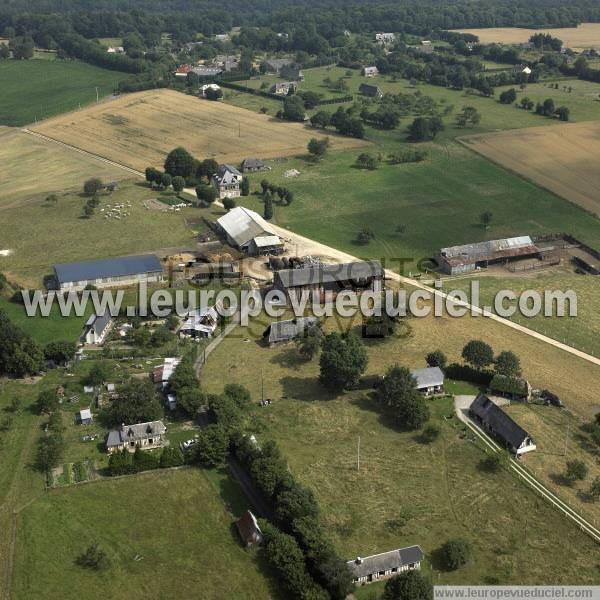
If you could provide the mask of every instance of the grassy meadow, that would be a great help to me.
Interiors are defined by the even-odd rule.
[[[400,432],[376,411],[368,392],[354,391],[332,398],[317,384],[318,361],[300,362],[292,344],[270,349],[235,337],[225,340],[210,357],[201,377],[202,387],[208,392],[220,392],[224,380],[246,383],[257,400],[264,382],[265,397],[273,399],[271,406],[259,409],[253,426],[258,440],[275,439],[281,446],[293,473],[316,493],[327,528],[341,553],[349,558],[416,543],[421,544],[435,571],[435,582],[444,583],[547,582],[549,577],[555,583],[593,581],[598,575],[592,542],[505,471],[496,475],[483,474],[478,465],[484,455],[457,423],[450,398],[440,398],[429,401],[433,422],[441,427],[441,436],[433,444],[422,444],[416,432]],[[455,341],[452,332],[439,330],[436,337],[424,336],[419,322],[413,321],[411,334],[403,339],[369,343],[369,373],[380,373],[396,361],[413,366],[423,366],[423,346],[440,345],[444,350]],[[458,572],[449,573],[439,569],[438,548],[451,537],[466,537],[474,546],[474,559]],[[450,388],[457,393],[477,393],[473,387],[462,384]],[[358,436],[361,447],[360,470],[356,469]],[[567,561],[563,549],[569,548]]]
[[[0,81],[2,81],[2,94],[0,98],[0,125],[21,126],[48,118],[58,114],[73,110],[96,101],[96,87],[100,98],[110,95],[115,91],[118,82],[126,78],[126,74],[97,67],[79,61],[65,60],[32,59],[22,61],[6,60],[0,62]]]

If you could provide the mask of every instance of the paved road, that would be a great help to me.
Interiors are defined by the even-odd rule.
[[[450,302],[457,306],[463,307],[479,315],[484,315],[494,321],[518,331],[571,354],[593,364],[600,366],[600,359],[521,325],[510,320],[490,313],[484,313],[483,309],[451,297]],[[290,246],[296,249],[296,253],[300,255],[315,255],[328,257],[343,262],[356,261],[356,257],[282,228],[271,224],[274,231],[287,241]],[[125,170],[133,174],[144,178],[144,174],[129,167],[106,158],[30,130],[25,128],[22,131],[37,137],[99,160],[105,163]],[[424,290],[445,300],[448,296],[445,292],[425,285],[414,279],[402,276],[392,271],[386,270],[386,276],[391,280],[410,285],[419,289]],[[190,188],[185,188],[187,192],[195,194],[195,191]]]
[[[585,533],[598,543],[600,543],[600,531],[595,527],[579,513],[574,510],[528,471],[519,461],[509,457],[508,467],[513,472],[527,485],[540,495],[562,514],[572,521]],[[499,454],[504,454],[504,449],[471,419],[468,414],[468,408],[476,396],[459,395],[454,398],[455,411],[459,419],[475,434],[479,441],[485,445],[486,453]],[[492,398],[498,404],[505,404],[508,402],[504,399]]]

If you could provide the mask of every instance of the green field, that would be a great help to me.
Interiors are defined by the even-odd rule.
[[[233,525],[233,518],[202,471],[191,468],[187,469],[155,472],[109,481],[102,481],[49,491],[21,512],[19,521],[11,597],[16,599],[38,597],[63,599],[87,597],[93,589],[93,597],[129,598],[134,597],[161,598],[185,597],[222,598],[225,584],[231,598],[270,598],[274,593],[261,571],[256,554],[242,548]],[[99,572],[77,566],[74,561],[89,545],[98,542],[110,558],[110,566]]]
[[[96,101],[96,87],[100,98],[112,94],[115,90],[118,82],[126,78],[126,74],[100,68],[79,61],[63,60],[32,59],[23,61],[4,60],[0,62],[0,81],[2,81],[2,93],[0,97],[0,125],[20,126],[44,119],[58,114],[73,110]]]
[[[594,543],[506,472],[488,476],[477,467],[484,454],[463,432],[454,415],[451,400],[442,398],[429,401],[433,421],[441,427],[442,436],[430,445],[420,443],[415,432],[399,432],[382,418],[365,392],[351,392],[331,399],[317,382],[318,362],[300,363],[292,345],[271,349],[229,338],[211,355],[202,376],[202,385],[208,393],[222,390],[223,380],[245,382],[258,399],[263,379],[266,396],[274,401],[269,407],[258,409],[254,430],[259,441],[275,439],[281,447],[293,473],[316,493],[328,531],[345,557],[363,556],[411,544],[421,544],[436,571],[434,577],[438,583],[549,582],[558,583],[594,581],[597,577]],[[474,546],[474,557],[470,564],[455,573],[440,571],[436,553],[443,542],[452,537],[466,537]],[[392,364],[395,360],[414,365],[403,348],[406,342],[371,344],[369,352],[380,373],[383,363]],[[357,467],[357,446],[359,435],[361,450],[360,471]]]
[[[600,300],[597,277],[576,274],[571,268],[561,268],[526,276],[512,276],[508,273],[504,276],[487,276],[477,277],[481,291],[481,304],[490,305],[495,294],[501,290],[511,290],[518,294],[531,289],[536,290],[541,293],[545,290],[574,290],[577,295],[577,317],[547,318],[542,315],[532,318],[528,318],[516,313],[511,319],[529,328],[566,343],[595,356],[600,356]],[[453,279],[445,284],[445,289],[462,289],[470,291],[469,278]]]
[[[596,248],[600,243],[600,232],[596,220],[582,210],[514,175],[452,142],[421,145],[431,153],[425,162],[414,164],[390,165],[384,160],[375,171],[358,170],[352,166],[359,152],[333,152],[316,165],[300,158],[292,159],[282,164],[273,164],[272,172],[251,175],[254,190],[263,178],[292,189],[296,198],[291,206],[275,206],[274,223],[357,256],[406,261],[405,274],[412,272],[421,258],[431,257],[442,247],[518,235],[534,235],[567,230]],[[403,146],[393,142],[402,134],[392,131],[389,141],[367,150],[376,155],[380,152],[384,155]],[[355,244],[358,232],[366,225],[376,236],[367,247]],[[262,213],[262,203],[257,195],[240,200],[246,205]],[[493,225],[486,231],[480,223],[480,214],[488,210],[493,213]],[[293,180],[282,177],[283,170],[297,168],[302,174]],[[397,233],[397,226],[406,227],[403,233]]]
[[[100,205],[93,216],[88,219],[81,218],[85,199],[78,193],[70,193],[60,196],[56,204],[49,204],[44,201],[2,211],[0,234],[3,246],[14,251],[10,256],[0,258],[0,270],[9,277],[30,285],[40,285],[42,278],[51,273],[53,264],[122,255],[173,247],[194,245],[194,231],[185,219],[199,220],[203,213],[192,208],[179,212],[153,210],[143,207],[146,201],[157,197],[157,193],[142,185],[129,183],[109,196],[102,196]],[[124,216],[119,220],[105,216],[111,205],[131,203],[128,216]]]

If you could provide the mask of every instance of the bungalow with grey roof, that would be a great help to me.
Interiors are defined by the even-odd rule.
[[[112,318],[109,312],[105,312],[103,315],[97,316],[94,312],[88,319],[85,325],[82,337],[83,341],[87,344],[94,345],[102,344],[109,330],[112,323]]]
[[[263,338],[267,341],[269,345],[292,340],[302,335],[309,328],[317,325],[318,319],[312,315],[308,317],[300,317],[295,319],[272,322],[263,333]]]
[[[269,168],[262,160],[255,158],[247,158],[242,161],[241,165],[241,169],[243,173],[250,172],[256,172],[265,170],[269,170]]]
[[[127,425],[123,424],[120,429],[109,432],[106,444],[108,454],[126,449],[130,452],[134,452],[138,448],[146,450],[162,447],[165,443],[166,428],[163,422],[159,420],[150,422]]]
[[[417,390],[426,396],[444,393],[444,372],[438,367],[429,367],[411,371],[412,376],[415,378]]]
[[[346,562],[349,568],[355,583],[362,584],[369,583],[390,577],[407,571],[420,569],[421,563],[424,557],[422,550],[418,545],[408,547],[394,550],[366,557],[357,557],[356,559]]]

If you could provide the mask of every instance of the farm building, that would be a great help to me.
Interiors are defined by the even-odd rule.
[[[201,89],[200,87],[202,97],[207,98],[205,97],[211,96],[210,95],[212,91],[215,95],[221,92],[221,90],[220,86],[214,83],[209,83],[211,84],[206,84],[201,86]]]
[[[526,65],[522,64],[518,64],[513,66],[512,70],[514,74],[522,74],[529,75],[532,73],[532,69]]]
[[[375,66],[364,66],[362,70],[362,75],[366,77],[374,77],[378,75],[379,73],[378,68]]]
[[[424,557],[422,550],[418,545],[408,547],[394,550],[366,557],[359,557],[346,563],[352,573],[353,581],[358,584],[369,583],[411,570],[420,569],[421,563]]]
[[[120,429],[109,432],[106,444],[108,454],[126,449],[130,452],[135,452],[136,448],[140,448],[146,450],[162,447],[164,442],[164,436],[166,432],[166,428],[163,422],[159,420],[150,422],[128,425],[123,424]]]
[[[243,542],[246,547],[261,544],[263,539],[263,535],[255,516],[250,510],[247,510],[236,523],[238,531]]]
[[[217,191],[219,199],[241,197],[240,186],[242,179],[242,174],[238,169],[230,165],[224,164],[218,167],[217,173],[212,176],[211,181]]]
[[[415,378],[417,390],[427,396],[444,393],[444,374],[439,367],[429,367],[427,368],[417,369],[412,371],[411,374]]]
[[[491,264],[501,263],[505,264],[513,260],[540,256],[540,250],[529,236],[516,237],[451,247],[441,249],[437,258],[442,271],[448,274],[457,274],[469,272],[479,268],[483,268]]]
[[[181,326],[178,333],[181,338],[187,338],[196,339],[212,337],[218,326],[219,322],[219,310],[223,307],[215,305],[214,306],[197,310],[190,313],[187,318]]]
[[[76,290],[82,290],[88,285],[92,285],[98,288],[116,287],[132,285],[141,282],[151,283],[163,281],[163,272],[161,264],[156,255],[144,255],[130,256],[104,259],[75,263],[54,265],[55,280],[57,289],[63,291]]]
[[[175,76],[178,77],[187,77],[188,73],[192,72],[194,67],[192,65],[186,64],[182,64],[177,67],[175,71]]]
[[[76,413],[76,423],[79,424],[86,425],[91,423],[93,419],[92,414],[90,408],[82,409]]]
[[[243,173],[250,172],[256,172],[265,170],[269,170],[269,167],[262,161],[256,158],[245,158],[241,165],[241,169]]]
[[[263,338],[271,345],[292,340],[302,335],[306,329],[317,324],[319,320],[315,317],[310,316],[308,317],[300,317],[295,319],[273,322],[268,326],[263,334]]]
[[[156,384],[160,384],[162,389],[166,388],[170,378],[173,374],[176,368],[181,362],[181,358],[169,357],[164,359],[163,364],[153,370],[151,377],[152,381]]]
[[[288,81],[286,82],[282,82],[273,84],[270,89],[269,92],[273,94],[280,95],[289,95],[290,91],[295,93],[298,87],[297,82],[293,81]]]
[[[243,207],[236,207],[217,220],[217,228],[225,234],[229,244],[249,254],[255,252],[259,247],[263,250],[262,255],[269,252],[276,253],[283,251],[284,245],[282,241],[271,229],[266,221],[255,212]],[[271,246],[265,246],[263,242],[269,242]],[[269,238],[265,241],[263,238]]]
[[[385,44],[391,43],[395,41],[395,35],[396,34],[392,33],[380,32],[382,33],[376,33],[375,36],[375,40],[380,43]]]
[[[359,87],[359,93],[362,95],[367,97],[380,98],[383,96],[383,93],[379,86],[363,83]]]
[[[503,443],[506,448],[518,456],[524,453],[532,451],[536,449],[536,445],[530,435],[499,407],[484,394],[480,393],[470,406],[469,413],[471,417],[494,437]]]
[[[382,291],[384,274],[381,264],[377,261],[358,261],[354,263],[322,265],[313,265],[295,269],[280,270],[274,274],[274,287],[282,291],[292,298],[300,299],[303,292],[316,292],[322,295],[326,292],[332,292],[334,296],[344,290],[353,290],[357,291],[366,290],[377,292]]]
[[[109,312],[105,312],[103,315],[99,316],[92,314],[88,319],[85,325],[82,337],[84,343],[92,345],[92,344],[97,345],[102,344],[109,330],[112,323],[112,318]]]

